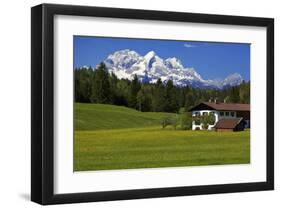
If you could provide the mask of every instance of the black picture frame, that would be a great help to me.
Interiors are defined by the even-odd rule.
[[[274,190],[274,19],[268,18],[217,15],[186,13],[142,10],[113,8],[46,4],[42,4],[31,8],[31,78],[32,82],[31,89],[32,98],[31,103],[32,112],[31,117],[31,124],[32,128],[31,135],[31,200],[37,203],[45,205],[50,204],[73,203],[81,202],[102,201],[133,199],[207,194],[269,190]],[[60,194],[54,194],[54,127],[54,58],[54,15],[63,15],[118,18],[170,21],[200,23],[208,23],[230,25],[236,25],[266,27],[267,31],[267,46],[266,51],[267,69],[267,82],[266,86],[267,98],[267,112],[266,163],[266,181],[262,182],[196,186],[187,186],[168,188],[160,188],[114,191],[78,193]]]

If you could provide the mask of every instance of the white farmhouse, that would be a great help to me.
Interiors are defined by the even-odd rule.
[[[209,102],[202,102],[189,110],[192,114],[193,118],[199,117],[205,115],[213,114],[215,119],[214,124],[209,124],[208,129],[213,130],[214,129],[218,131],[238,131],[243,130],[250,127],[250,104],[229,103]],[[193,120],[192,126],[192,130],[202,130],[204,125],[199,123],[195,120]]]

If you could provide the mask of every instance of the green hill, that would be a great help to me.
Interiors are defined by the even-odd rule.
[[[93,130],[112,129],[129,128],[133,128],[146,127],[156,125],[160,126],[162,118],[169,116],[175,117],[175,114],[169,113],[142,112],[129,108],[121,106],[110,105],[104,104],[93,104],[75,103],[75,114],[74,112],[75,120],[75,130]]]
[[[74,147],[74,171],[101,170],[126,169],[188,166],[209,165],[238,164],[246,164],[250,163],[250,131],[232,132],[198,131],[174,129],[170,127],[162,129],[160,125],[162,119],[168,115],[172,117],[176,116],[175,114],[161,113],[141,112],[128,108],[119,106],[99,104],[87,104],[75,103],[75,124]]]

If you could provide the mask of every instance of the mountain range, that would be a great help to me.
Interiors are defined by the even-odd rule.
[[[168,80],[172,80],[174,84],[180,86],[184,86],[188,85],[193,87],[202,88],[211,88],[222,89],[228,87],[239,85],[242,83],[243,79],[241,75],[237,73],[232,74],[221,80],[216,80],[204,79],[200,74],[196,72],[194,68],[190,68],[184,67],[182,63],[179,59],[175,57],[164,59],[159,56],[153,51],[148,52],[145,56],[142,56],[135,51],[127,49],[117,51],[110,55],[103,61],[108,69],[109,72],[113,72],[119,79],[123,79],[121,78],[132,80],[135,74],[141,82],[156,83],[159,78],[161,78],[162,82],[167,82]]]

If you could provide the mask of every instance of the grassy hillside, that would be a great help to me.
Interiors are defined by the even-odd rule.
[[[75,130],[93,130],[110,129],[131,128],[135,128],[152,126],[158,125],[160,128],[161,121],[164,117],[169,115],[175,117],[175,114],[168,113],[164,113],[140,112],[136,110],[129,108],[120,106],[101,104],[91,104],[75,103]]]
[[[158,113],[144,113],[128,108],[111,105],[93,104],[75,104],[75,128],[74,151],[74,171],[121,169],[142,168],[174,167],[181,166],[213,165],[232,164],[244,164],[250,162],[250,131],[234,132],[196,131],[173,130],[173,128],[169,127],[162,129],[160,125],[162,118],[168,115],[175,117],[175,114]]]

